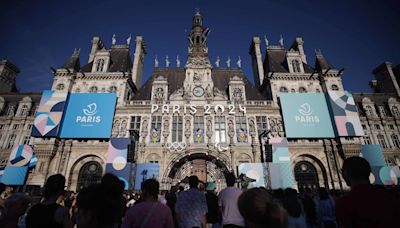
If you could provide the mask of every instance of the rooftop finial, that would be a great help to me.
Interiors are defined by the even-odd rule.
[[[217,59],[215,63],[216,67],[219,68],[220,66],[220,58],[221,57],[217,56]]]
[[[165,61],[167,69],[168,68],[170,63],[168,55],[167,54]]]
[[[227,66],[227,68],[230,68],[230,64],[231,60],[229,56],[226,62]]]
[[[238,56],[237,65],[238,68],[241,68],[241,60],[240,56]]]
[[[200,15],[200,8],[196,7],[198,8],[195,8],[195,15]]]
[[[177,68],[181,67],[180,66],[180,63],[179,56],[178,54],[176,60]]]
[[[269,42],[266,35],[264,35],[264,38],[266,47],[270,46],[269,45]]]
[[[280,35],[279,43],[282,48],[284,45],[284,40],[282,35]]]
[[[113,34],[112,39],[112,45],[115,45],[116,43],[116,36],[117,35]]]
[[[80,49],[74,48],[73,56],[79,56],[81,49],[79,48]]]
[[[156,54],[154,62],[154,67],[157,68],[159,67],[159,62],[157,56]]]
[[[131,35],[131,33],[127,39],[127,45],[129,46],[131,42],[131,37],[132,39]]]

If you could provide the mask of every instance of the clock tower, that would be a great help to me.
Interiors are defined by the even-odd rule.
[[[199,11],[197,10],[193,18],[192,29],[188,37],[189,42],[188,53],[188,58],[185,67],[184,94],[185,98],[188,102],[192,100],[211,100],[214,96],[213,92],[214,88],[213,81],[211,75],[212,66],[211,65],[208,54],[208,49],[206,45],[207,38],[210,31],[210,29],[202,26],[202,17]]]

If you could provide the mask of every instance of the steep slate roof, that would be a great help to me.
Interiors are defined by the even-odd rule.
[[[289,73],[289,70],[288,65],[286,59],[286,50],[282,48],[268,48],[266,52],[266,57],[264,63],[264,67],[266,72]],[[305,73],[312,73],[314,70],[311,66],[303,62],[303,66]]]
[[[329,69],[334,69],[334,68],[325,58],[322,54],[316,54],[315,69],[318,71]]]
[[[69,69],[71,68],[77,71],[79,71],[80,67],[80,63],[79,54],[77,55],[73,55],[60,67],[63,68]]]
[[[121,48],[115,47],[110,50],[110,62],[107,73],[108,72],[126,72],[131,70],[132,66],[132,61],[130,57],[130,53],[128,48]],[[93,62],[90,62],[81,68],[80,72],[91,72],[93,64]]]
[[[151,100],[151,93],[153,81],[159,76],[163,76],[168,82],[168,96],[180,88],[183,88],[183,84],[185,79],[185,70],[182,68],[156,68],[152,76],[146,82],[138,91],[134,96],[132,100]],[[247,100],[268,100],[263,96],[262,96],[256,88],[250,83],[241,70],[235,69],[213,69],[212,72],[212,77],[215,87],[224,92],[228,95],[229,82],[232,77],[237,76],[244,81],[245,85],[246,95]]]

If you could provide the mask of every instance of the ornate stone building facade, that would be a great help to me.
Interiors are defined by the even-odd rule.
[[[251,84],[241,69],[241,60],[231,66],[230,58],[226,63],[226,67],[221,67],[219,58],[213,65],[209,58],[207,44],[208,29],[203,26],[202,16],[198,12],[193,16],[192,29],[189,35],[187,63],[181,65],[180,60],[176,58],[176,67],[172,67],[168,58],[162,68],[156,58],[154,72],[147,81],[142,84],[142,72],[146,52],[143,37],[136,37],[133,58],[131,52],[131,38],[126,39],[126,44],[117,44],[115,36],[109,49],[98,36],[93,38],[88,63],[81,67],[79,50],[75,50],[71,57],[60,67],[54,70],[54,81],[51,90],[78,93],[116,92],[118,97],[111,137],[134,137],[136,141],[134,160],[138,163],[160,163],[160,186],[166,189],[194,173],[204,181],[215,181],[219,189],[225,186],[224,174],[229,171],[236,171],[238,164],[261,161],[259,133],[270,130],[270,136],[285,136],[279,100],[279,92],[308,93],[317,93],[344,89],[341,79],[343,71],[332,66],[324,57],[320,51],[316,51],[314,67],[308,63],[304,50],[302,38],[298,37],[289,48],[285,48],[283,38],[274,46],[265,38],[265,56],[263,60],[260,37],[253,37],[250,47],[255,85]],[[360,154],[360,144],[377,143],[382,145],[387,161],[391,164],[400,165],[399,118],[399,65],[393,69],[388,62],[374,70],[377,80],[370,83],[374,86],[374,94],[354,94],[366,136],[329,139],[290,139],[289,148],[294,175],[299,188],[324,186],[338,189],[346,186],[339,172],[344,157]],[[108,144],[106,140],[38,139],[28,137],[33,123],[33,115],[41,94],[31,94],[11,93],[12,89],[2,89],[0,96],[1,159],[4,165],[7,161],[12,144],[27,143],[33,144],[38,157],[38,164],[28,178],[27,185],[42,185],[47,176],[56,173],[61,173],[66,176],[69,190],[78,190],[83,186],[98,181],[105,169]],[[8,62],[5,66],[11,74],[1,75],[4,86],[20,71]]]

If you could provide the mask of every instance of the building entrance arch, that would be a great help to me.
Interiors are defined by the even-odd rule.
[[[178,160],[173,161],[170,165],[170,169],[166,172],[162,181],[168,185],[168,187],[179,184],[183,185],[187,184],[188,177],[192,175],[196,175],[201,182],[216,182],[217,192],[226,187],[226,181],[225,177],[230,171],[225,163],[220,159],[212,155],[204,153],[192,153],[185,156]]]

